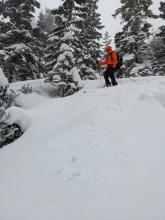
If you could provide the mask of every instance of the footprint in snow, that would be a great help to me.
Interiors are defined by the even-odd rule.
[[[58,175],[63,173],[63,169],[59,169],[55,171],[56,172],[54,173]]]
[[[79,158],[77,156],[73,156],[71,160],[73,162],[79,161],[78,160]]]
[[[68,181],[72,181],[73,180],[81,175],[81,171],[75,171],[74,173],[73,171],[71,175],[68,179]]]
[[[114,151],[115,155],[116,155],[126,158],[127,157],[127,153],[121,150],[116,150]]]
[[[90,148],[93,150],[98,148],[102,145],[98,143],[99,144],[95,144]]]

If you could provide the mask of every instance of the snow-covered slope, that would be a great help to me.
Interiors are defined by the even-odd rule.
[[[159,77],[130,80],[126,79],[119,81],[119,87],[103,88],[103,80],[86,82],[85,88],[76,94],[66,98],[56,99],[34,94],[20,96],[18,101],[23,107],[23,111],[29,121],[28,128],[22,137],[15,142],[5,147],[0,150],[0,220],[165,220],[165,214],[165,90],[165,77]]]

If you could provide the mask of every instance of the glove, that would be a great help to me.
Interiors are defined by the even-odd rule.
[[[96,64],[99,65],[99,60],[98,61],[97,59]]]

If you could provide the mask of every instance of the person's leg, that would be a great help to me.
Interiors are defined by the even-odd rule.
[[[105,72],[104,71],[104,76],[105,82],[107,87],[111,86],[111,84],[109,80],[109,72],[107,68]]]
[[[115,78],[114,71],[112,67],[110,67],[109,70],[109,75],[111,79],[111,80],[113,86],[117,85],[117,82]]]

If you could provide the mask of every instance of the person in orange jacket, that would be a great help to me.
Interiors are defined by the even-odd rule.
[[[104,76],[105,82],[107,87],[111,86],[111,83],[112,83],[113,86],[116,86],[117,84],[117,82],[114,75],[114,70],[117,64],[117,55],[116,51],[113,51],[111,46],[106,46],[105,51],[106,49],[107,54],[106,58],[103,60],[102,61],[98,61],[98,64],[101,65],[106,65],[107,67],[105,73],[104,71]],[[109,76],[111,78],[111,82],[109,80]]]

